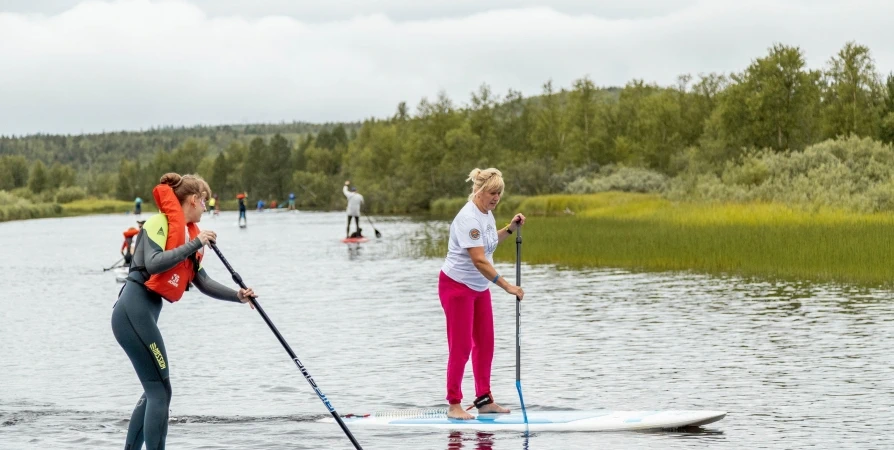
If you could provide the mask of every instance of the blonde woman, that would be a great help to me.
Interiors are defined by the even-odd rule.
[[[525,217],[520,213],[515,215],[508,225],[498,230],[492,212],[498,204],[504,192],[504,183],[501,172],[494,168],[483,170],[477,168],[472,170],[467,180],[473,183],[470,199],[451,222],[448,252],[439,276],[439,298],[446,317],[446,326],[449,354],[447,368],[447,383],[448,417],[467,420],[474,418],[461,407],[462,396],[461,387],[465,366],[471,355],[477,397],[473,405],[481,413],[509,413],[507,409],[494,402],[490,389],[490,379],[494,348],[494,331],[491,299],[489,284],[494,283],[511,295],[520,299],[524,298],[524,291],[499,275],[493,265],[493,254],[498,244],[525,223]]]

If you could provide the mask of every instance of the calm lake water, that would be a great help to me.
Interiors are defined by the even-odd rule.
[[[894,299],[891,292],[847,286],[758,281],[675,273],[644,274],[615,270],[572,271],[525,265],[522,270],[526,296],[522,309],[522,384],[528,409],[704,409],[729,411],[725,420],[692,430],[642,433],[540,433],[526,439],[520,433],[480,433],[352,427],[354,434],[367,449],[459,449],[894,448]],[[205,219],[200,226],[218,232],[220,249],[247,283],[258,292],[263,307],[340,414],[443,406],[446,353],[443,316],[436,292],[440,259],[414,259],[408,249],[420,225],[404,219],[378,219],[376,225],[384,237],[356,247],[343,245],[343,213],[249,213],[249,228],[240,231],[233,213]],[[142,390],[131,366],[110,331],[110,315],[120,287],[106,268],[116,260],[122,231],[133,224],[132,216],[111,215],[0,223],[0,271],[4,276],[0,329],[3,367],[0,371],[0,449],[122,449],[130,413]],[[189,291],[178,304],[165,304],[159,323],[168,349],[174,395],[168,449],[348,449],[352,446],[335,424],[316,423],[328,413],[258,314],[246,306],[220,302]],[[515,300],[497,288],[493,291],[497,341],[492,384],[497,401],[518,409],[515,387]],[[227,283],[229,274],[210,250],[204,262],[211,277]],[[474,393],[469,365],[464,386],[467,397]],[[499,264],[497,269],[512,278],[513,265]]]

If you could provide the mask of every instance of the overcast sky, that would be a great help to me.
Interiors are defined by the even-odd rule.
[[[881,74],[894,70],[894,2],[875,0],[628,0],[624,1],[448,0],[326,0],[129,0],[107,1],[49,0],[0,0],[0,135],[38,133],[78,133],[144,129],[152,126],[297,121],[352,121],[392,115],[400,100],[414,106],[424,97],[433,98],[443,90],[458,104],[467,104],[471,92],[485,82],[501,95],[511,88],[534,96],[550,78],[557,87],[567,87],[576,79],[587,75],[599,86],[621,86],[635,77],[668,86],[679,74],[740,71],[775,42],[802,47],[811,68],[821,68],[850,39],[869,47]]]

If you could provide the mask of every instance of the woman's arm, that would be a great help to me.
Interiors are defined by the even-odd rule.
[[[498,243],[502,243],[501,242],[512,234],[509,230],[511,230],[511,224],[499,230],[498,231]]]
[[[478,270],[484,277],[493,282],[498,273],[491,263],[487,259],[485,255],[484,247],[472,247],[467,249],[473,263]],[[496,285],[503,289],[508,293],[516,296],[522,299],[524,295],[523,290],[519,287],[511,284],[504,278],[501,275],[495,282]]]
[[[221,284],[210,278],[204,269],[198,271],[193,283],[203,294],[216,299],[234,302],[239,302],[241,301],[236,290],[232,289]]]
[[[519,226],[524,224],[525,218],[523,214],[517,213],[513,218],[507,226],[499,230],[498,231],[498,243],[500,243],[506,238],[518,229]]]
[[[151,274],[155,274],[164,272],[170,269],[197,251],[202,247],[202,242],[198,237],[174,249],[165,251],[155,242],[151,239],[139,239],[139,247],[143,254],[142,260],[146,271]],[[147,229],[143,229],[140,234],[147,233]]]

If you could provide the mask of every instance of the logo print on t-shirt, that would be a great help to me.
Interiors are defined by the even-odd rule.
[[[493,254],[499,242],[497,232],[491,224],[488,224],[484,237],[485,249],[486,254],[489,255]]]
[[[480,237],[480,231],[477,229],[472,229],[471,231],[470,229],[469,236],[474,240],[478,240]]]

